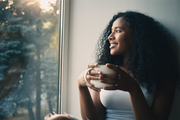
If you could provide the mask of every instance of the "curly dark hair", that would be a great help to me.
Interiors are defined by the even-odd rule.
[[[156,89],[156,93],[166,89],[167,84],[171,83],[175,85],[178,89],[180,84],[179,73],[179,47],[176,39],[172,33],[159,22],[148,16],[138,12],[130,11],[120,12],[112,18],[98,41],[96,48],[96,62],[99,64],[103,64],[110,63],[118,65],[122,64],[122,55],[111,55],[110,53],[108,37],[111,33],[111,28],[113,23],[117,18],[122,17],[134,31],[133,36],[133,43],[130,51],[128,54],[128,62],[130,66],[129,68],[137,82],[141,85],[145,86],[150,93],[154,89]]]

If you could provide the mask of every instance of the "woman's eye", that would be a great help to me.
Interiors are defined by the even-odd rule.
[[[120,30],[116,30],[116,32],[120,33],[122,31]]]

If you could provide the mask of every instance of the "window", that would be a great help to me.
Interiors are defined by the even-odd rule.
[[[58,40],[63,37],[61,35],[63,30],[58,28],[63,24],[61,18],[62,16],[60,6],[63,0],[0,0],[0,119],[3,120],[43,120],[45,115],[51,112],[58,112],[60,109],[60,102],[61,97],[59,95],[61,83],[60,79],[62,78],[60,74],[62,70],[61,64],[62,54],[60,53],[63,46],[63,41]]]

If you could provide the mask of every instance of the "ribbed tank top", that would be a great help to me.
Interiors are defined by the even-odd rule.
[[[106,109],[106,120],[135,120],[134,114],[133,113],[133,109],[132,109],[130,97],[129,92],[127,92],[119,90],[104,90],[102,89],[100,93],[100,100],[103,105]],[[143,93],[149,106],[151,106],[153,101],[154,93],[153,91],[150,95],[147,90],[147,89],[141,86],[140,86]]]

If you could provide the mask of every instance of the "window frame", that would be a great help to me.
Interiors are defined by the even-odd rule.
[[[59,114],[63,114],[64,111],[67,111],[67,95],[68,91],[67,87],[68,73],[68,52],[69,30],[69,24],[70,0],[60,0],[60,12],[59,29],[59,59],[58,64],[59,62],[58,71],[59,71],[58,78],[58,96],[57,113]]]

